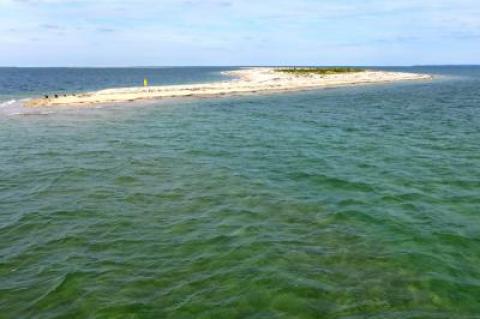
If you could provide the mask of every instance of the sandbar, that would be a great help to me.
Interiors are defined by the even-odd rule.
[[[366,70],[359,72],[332,74],[309,74],[301,75],[282,72],[274,68],[259,67],[257,68],[248,68],[232,71],[222,72],[232,78],[229,80],[200,84],[174,85],[120,88],[107,89],[64,96],[31,99],[24,104],[29,107],[70,106],[77,106],[136,101],[140,100],[182,97],[206,97],[266,92],[276,92],[305,90],[353,85],[381,83],[415,80],[427,80],[432,79],[432,75],[415,73]]]

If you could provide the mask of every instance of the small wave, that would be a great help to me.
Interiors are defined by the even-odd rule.
[[[17,101],[13,99],[5,102],[0,103],[0,108],[6,107],[11,105],[17,102]]]
[[[20,112],[23,108],[23,106],[22,101],[11,99],[12,100],[4,101],[0,102],[0,115],[11,115],[12,113],[16,113]]]
[[[0,102],[0,115],[13,116],[36,116],[40,115],[41,116],[50,115],[51,113],[49,110],[37,108],[35,109],[26,108],[24,103],[30,99],[11,99],[11,100]]]

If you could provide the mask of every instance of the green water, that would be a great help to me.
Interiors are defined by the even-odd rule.
[[[426,82],[383,85],[283,94],[172,101],[98,109],[64,110],[44,116],[0,116],[0,318],[480,318],[480,67],[473,70],[432,70],[449,76]]]

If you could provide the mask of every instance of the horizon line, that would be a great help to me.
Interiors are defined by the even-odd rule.
[[[25,66],[0,66],[0,68],[193,68],[191,67],[200,68],[217,68],[236,67],[240,68],[249,67],[419,67],[442,66],[480,66],[480,64],[424,64],[402,65],[332,65],[303,65],[299,64],[297,65],[293,64],[289,65],[283,64],[281,65],[144,65],[104,66],[99,65],[97,66],[88,65],[86,66],[33,66],[29,65]]]

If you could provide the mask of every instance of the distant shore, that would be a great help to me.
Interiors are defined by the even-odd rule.
[[[233,71],[228,71],[223,73],[232,77],[233,80],[201,84],[153,86],[109,89],[72,95],[38,98],[27,101],[25,105],[29,107],[70,106],[86,106],[94,104],[102,104],[137,101],[138,100],[183,97],[203,97],[242,94],[261,92],[274,92],[303,90],[350,85],[381,83],[412,80],[425,80],[432,79],[432,75],[412,73],[379,71],[366,70],[361,72],[346,72],[329,74],[286,72],[272,68],[250,68]]]

